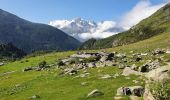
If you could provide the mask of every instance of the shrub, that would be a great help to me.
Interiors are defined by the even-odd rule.
[[[168,81],[158,82],[154,82],[150,84],[150,86],[151,92],[156,100],[170,100],[170,80],[166,80]]]
[[[46,61],[43,61],[39,63],[39,67],[42,68],[48,67],[47,66],[47,65]]]
[[[58,61],[57,65],[60,66],[64,66],[65,65],[61,60],[59,61]]]

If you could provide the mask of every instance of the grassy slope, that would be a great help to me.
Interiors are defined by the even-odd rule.
[[[155,13],[151,16],[150,17],[145,19],[138,24],[133,27],[129,30],[112,36],[107,38],[95,41],[90,40],[84,43],[80,48],[81,49],[98,49],[114,47],[125,45],[132,43],[138,42],[152,37],[157,35],[162,34],[165,32],[170,32],[169,28],[170,28],[170,10],[170,4],[168,4],[162,8]]]
[[[12,100],[10,99],[17,100],[27,100],[30,96],[35,95],[35,94],[40,95],[42,100],[76,100],[82,100],[87,99],[86,96],[88,93],[94,89],[99,89],[105,93],[103,96],[95,98],[88,98],[91,100],[104,100],[102,99],[108,100],[113,99],[116,93],[117,88],[123,86],[136,85],[131,81],[138,78],[137,76],[132,76],[130,80],[124,79],[126,78],[122,76],[115,79],[111,79],[103,80],[99,79],[100,75],[109,74],[114,75],[115,73],[119,73],[122,71],[121,70],[114,67],[103,68],[89,69],[90,75],[89,77],[85,78],[74,78],[74,76],[58,76],[59,70],[53,68],[49,71],[42,71],[38,72],[34,71],[26,72],[22,72],[22,69],[29,66],[36,66],[40,61],[45,60],[50,64],[54,63],[58,59],[63,58],[72,54],[76,52],[75,51],[72,51],[68,52],[52,53],[34,57],[29,57],[25,58],[20,61],[12,62],[2,67],[0,67],[0,72],[1,74],[5,72],[12,71],[17,71],[13,73],[8,75],[0,76],[0,99],[3,100]],[[166,32],[168,33],[161,34],[152,38],[132,44],[124,46],[114,48],[106,49],[105,50],[110,52],[114,51],[125,52],[129,53],[132,50],[136,52],[139,52],[150,51],[156,48],[165,48],[170,49],[170,33]],[[85,86],[81,86],[81,82],[86,82],[90,85]],[[170,55],[168,54],[164,56],[169,59]],[[16,87],[17,84],[20,84],[20,87]],[[125,97],[125,100],[129,98]]]
[[[27,100],[30,96],[35,95],[35,94],[40,95],[42,100],[73,100],[82,100],[87,99],[86,97],[88,93],[94,89],[99,89],[105,93],[105,95],[100,97],[94,98],[88,98],[91,100],[101,100],[105,99],[109,100],[113,98],[116,93],[117,88],[121,86],[127,86],[135,84],[131,81],[137,78],[137,76],[132,76],[130,80],[124,79],[126,78],[122,76],[115,79],[109,79],[105,80],[99,79],[100,75],[109,74],[113,75],[121,72],[121,70],[115,67],[101,68],[92,69],[88,69],[90,76],[86,78],[74,78],[74,76],[58,76],[59,71],[57,69],[53,68],[49,71],[43,71],[37,72],[39,71],[22,72],[22,69],[28,66],[33,66],[37,65],[40,61],[45,60],[50,64],[55,62],[57,59],[65,57],[74,53],[75,52],[63,52],[61,53],[54,53],[43,55],[45,56],[40,56],[22,59],[23,62],[20,61],[12,62],[2,67],[0,67],[0,74],[10,71],[16,71],[16,72],[6,75],[0,76],[0,99],[3,100]],[[86,82],[90,85],[85,86],[81,86],[81,82]],[[19,84],[19,88],[15,86]],[[125,97],[125,100],[127,100],[127,97]]]
[[[54,68],[50,69],[50,71],[42,71],[38,72],[34,71],[26,72],[22,72],[22,69],[28,66],[33,66],[37,65],[40,61],[45,60],[50,64],[55,62],[58,59],[63,58],[72,54],[75,53],[73,50],[73,52],[69,52],[53,53],[40,56],[25,58],[20,61],[12,62],[2,67],[0,67],[0,74],[4,73],[5,72],[12,71],[16,71],[14,73],[2,76],[0,75],[0,99],[3,100],[27,100],[30,96],[35,95],[35,94],[40,95],[42,100],[83,100],[87,99],[86,96],[88,93],[94,89],[98,88],[106,94],[102,96],[94,98],[88,98],[91,100],[112,100],[115,95],[117,89],[121,86],[126,86],[133,85],[135,84],[131,81],[139,78],[136,76],[131,76],[130,80],[124,79],[126,78],[122,76],[115,79],[111,79],[103,80],[99,79],[101,74],[112,74],[119,73],[122,71],[121,70],[114,67],[103,68],[89,69],[88,73],[89,72],[91,73],[89,77],[85,78],[74,78],[74,76],[58,76],[59,70],[58,70]],[[141,41],[137,43],[132,44],[118,47],[114,48],[106,49],[105,50],[110,52],[114,51],[125,52],[129,53],[132,50],[136,52],[143,52],[152,50],[156,48],[165,48],[170,49],[170,29],[167,30],[167,31],[163,33],[146,40]],[[85,86],[80,86],[81,82],[88,82],[89,85]],[[168,54],[163,57],[170,59],[170,54]],[[20,84],[20,86],[16,87],[17,84]],[[170,22],[169,24],[167,23],[166,25],[170,25]],[[129,98],[125,97],[125,100]],[[25,61],[28,60],[28,62]],[[20,62],[23,61],[22,63]]]

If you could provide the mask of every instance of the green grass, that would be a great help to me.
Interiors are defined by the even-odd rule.
[[[72,54],[76,52],[62,52],[58,53],[52,53],[41,56],[26,58],[23,59],[19,61],[13,62],[10,63],[4,66],[0,67],[0,74],[10,71],[16,71],[13,73],[1,76],[0,77],[0,99],[3,100],[28,100],[28,98],[34,95],[38,95],[40,96],[42,100],[88,100],[109,100],[113,99],[116,93],[117,88],[121,87],[122,86],[132,86],[136,84],[131,81],[138,78],[138,76],[129,76],[132,78],[128,80],[123,76],[121,76],[117,78],[107,79],[100,79],[101,75],[103,75],[108,74],[113,75],[122,71],[116,67],[96,68],[86,70],[90,73],[89,77],[83,78],[74,78],[77,76],[70,76],[66,75],[62,76],[59,76],[59,71],[58,69],[54,67],[49,70],[51,71],[36,71],[22,72],[22,69],[29,66],[37,66],[40,61],[44,60],[48,62],[48,64],[50,64],[55,63],[58,59],[63,58]],[[104,94],[103,96],[91,98],[87,98],[87,94],[93,90],[94,89],[98,89],[105,93]],[[87,82],[87,86],[82,86],[81,83],[83,82]],[[124,97],[125,100],[128,100],[128,97]],[[80,71],[78,75],[84,72]],[[144,85],[141,83],[137,84],[140,85]]]

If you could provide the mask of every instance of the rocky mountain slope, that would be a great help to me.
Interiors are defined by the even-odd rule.
[[[17,46],[19,49],[23,49],[25,52],[29,53],[33,51],[44,50],[72,50],[77,48],[80,44],[81,43],[77,40],[66,34],[60,30],[51,26],[46,25],[42,24],[34,23],[28,21],[20,18],[12,14],[2,10],[0,10],[0,42],[4,43],[8,43],[10,42]]]
[[[168,4],[162,8],[155,13],[153,15],[146,19],[142,21],[138,24],[133,27],[129,30],[125,32],[120,33],[104,39],[94,41],[90,42],[88,42],[92,40],[90,40],[86,42],[81,46],[80,45],[80,49],[94,49],[109,48],[119,46],[126,45],[132,43],[133,43],[150,38],[157,35],[164,34],[166,32],[170,32],[170,4]]]

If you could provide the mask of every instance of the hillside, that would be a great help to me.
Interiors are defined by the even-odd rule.
[[[12,59],[20,58],[26,55],[26,53],[25,53],[21,50],[15,47],[13,44],[9,43],[7,44],[0,44],[0,59],[5,59],[3,58]]]
[[[80,48],[81,49],[97,49],[108,48],[120,46],[125,45],[132,43],[133,43],[150,38],[157,35],[162,34],[166,32],[170,32],[170,4],[168,4],[162,8],[155,13],[151,16],[148,18],[140,22],[140,23],[133,27],[129,30],[125,32],[120,33],[104,39],[98,40],[95,41],[97,42],[91,41],[94,43],[92,43],[88,41],[81,45]]]
[[[77,48],[80,44],[81,43],[77,40],[66,34],[58,29],[51,26],[46,25],[42,24],[34,23],[28,21],[20,18],[12,14],[2,10],[0,10],[0,42],[3,43],[10,43],[10,42],[17,46],[18,48],[23,50],[28,53],[33,52],[31,51],[48,50],[72,50]]]

